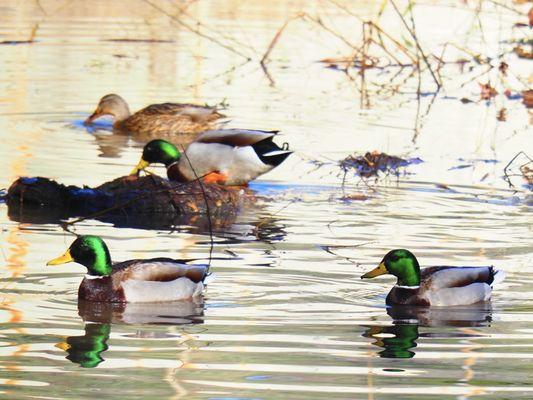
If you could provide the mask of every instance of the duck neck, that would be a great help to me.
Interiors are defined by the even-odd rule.
[[[419,268],[413,268],[408,268],[404,269],[402,276],[398,276],[397,286],[410,287],[414,288],[420,286],[420,272]]]
[[[189,181],[179,168],[179,160],[172,163],[167,166],[167,176],[169,180],[179,182],[185,182]]]
[[[109,251],[105,245],[99,246],[95,246],[93,250],[94,252],[91,256],[92,259],[86,261],[84,264],[87,268],[89,276],[96,276],[101,277],[110,275],[112,272],[112,263]]]
[[[117,105],[113,111],[114,116],[115,120],[115,124],[118,124],[123,122],[131,116],[131,113],[128,106],[126,102],[124,101]]]

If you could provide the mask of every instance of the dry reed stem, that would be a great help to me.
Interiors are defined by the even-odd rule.
[[[411,29],[407,23],[393,0],[389,0],[402,22],[413,39],[429,71],[438,88],[440,88],[442,85],[437,78],[435,74],[432,69],[431,65],[428,60],[419,42],[416,32]],[[410,12],[412,13],[412,5],[411,1],[409,2],[411,10]]]
[[[267,49],[264,53],[263,56],[260,61],[260,64],[264,66],[267,61],[270,54],[277,43],[281,35],[288,25],[295,20],[300,19],[305,17],[305,13],[300,13],[296,15],[287,19],[284,23],[278,30],[271,41]]]
[[[218,40],[218,39],[208,35],[198,30],[181,20],[177,18],[173,15],[168,13],[167,11],[155,4],[149,0],[142,0],[146,3],[152,7],[172,20],[172,21],[188,30],[193,33],[205,39],[210,41],[231,52],[244,58],[248,61],[251,61],[251,57],[232,47]]]

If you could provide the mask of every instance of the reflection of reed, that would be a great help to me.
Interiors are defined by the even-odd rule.
[[[28,243],[20,239],[20,234],[21,232],[18,226],[12,226],[7,237],[7,242],[11,245],[9,248],[9,254],[6,261],[6,267],[10,272],[12,278],[18,278],[27,267],[25,260],[25,256],[27,255],[28,251]]]
[[[175,392],[175,396],[171,397],[174,399],[181,399],[187,396],[188,391],[178,379],[179,369],[187,368],[190,363],[190,354],[194,352],[200,348],[191,343],[197,338],[194,337],[184,330],[178,332],[180,337],[177,341],[177,347],[186,346],[186,350],[179,352],[179,359],[181,363],[180,367],[167,369],[165,375],[165,380],[167,380]]]
[[[471,354],[471,357],[465,358],[464,360],[462,369],[465,370],[465,376],[459,381],[467,383],[474,378],[475,373],[472,367],[476,364],[478,357],[476,354],[476,350],[484,348],[486,346],[480,343],[476,343],[468,346],[460,350],[461,352]],[[468,393],[461,397],[461,399],[466,399],[475,396],[486,394],[486,390],[481,387],[470,386],[470,390]],[[470,336],[478,336],[479,333],[471,329],[466,328],[461,330],[465,335]]]
[[[12,278],[18,278],[27,269],[26,257],[28,250],[28,242],[20,239],[21,230],[19,226],[11,226],[6,240],[9,245],[6,260],[6,268],[9,272]],[[26,169],[26,165],[32,156],[25,145],[18,146],[15,158],[10,161],[10,175],[20,175],[25,173]],[[0,306],[5,310],[9,312],[10,317],[7,323],[16,325],[22,323],[24,315],[22,311],[14,307],[13,302],[6,301]],[[26,343],[17,344],[16,342],[9,343],[16,348],[9,358],[14,359],[21,357],[30,350],[30,345]],[[21,368],[15,363],[10,363],[4,366],[5,370],[16,371]],[[21,336],[26,334],[25,328],[19,327],[13,327],[14,331]],[[7,386],[18,384],[18,380],[12,379],[5,382]]]
[[[11,306],[12,302],[6,302],[1,305],[1,308],[9,312],[10,316],[9,320],[6,322],[9,324],[19,324],[23,319],[23,312]],[[15,359],[22,356],[27,353],[30,349],[30,345],[26,343],[17,344],[16,342],[12,342],[8,345],[16,348],[6,359]],[[9,363],[5,365],[2,365],[2,367],[9,371],[18,371],[21,369],[20,366],[15,363]],[[20,382],[16,379],[10,379],[5,382],[5,386],[16,385]],[[16,327],[12,329],[18,334],[21,335],[26,335],[25,329],[20,327]]]

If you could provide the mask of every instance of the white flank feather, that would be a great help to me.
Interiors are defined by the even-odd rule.
[[[473,304],[490,300],[492,290],[489,284],[477,282],[466,286],[460,287],[443,288],[435,291],[429,291],[426,295],[426,297],[429,301],[431,306],[452,306]]]
[[[228,185],[242,185],[271,170],[273,166],[264,164],[259,158],[251,146],[237,147],[229,146],[216,143],[204,143],[192,142],[186,150],[186,156],[181,157],[179,163],[180,171],[189,179],[193,181],[196,177],[191,167],[191,163],[197,176],[202,176],[214,171],[222,173],[230,178],[227,182]]]
[[[186,277],[181,277],[172,281],[165,282],[155,281],[146,281],[130,279],[121,283],[124,291],[124,295],[127,302],[165,302],[192,298],[201,294],[204,288],[203,282],[195,283]]]

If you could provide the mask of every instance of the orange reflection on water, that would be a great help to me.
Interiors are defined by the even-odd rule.
[[[26,268],[27,266],[25,258],[28,253],[28,242],[21,240],[19,233],[21,232],[18,226],[14,226],[10,228],[9,233],[7,237],[7,242],[12,246],[9,246],[9,253],[7,259],[6,267],[10,272],[12,278],[18,278]]]

